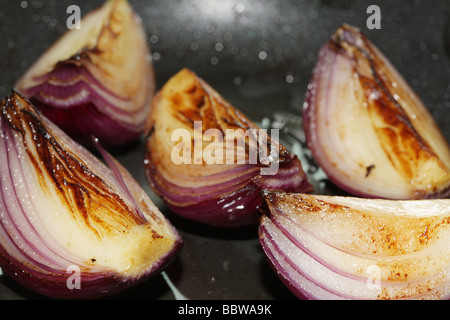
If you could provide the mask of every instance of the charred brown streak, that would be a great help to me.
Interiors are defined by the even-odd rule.
[[[191,95],[186,95],[179,93],[175,93],[171,98],[172,102],[171,104],[175,107],[173,110],[173,114],[177,119],[193,128],[194,128],[194,121],[201,121],[202,117],[199,109],[197,108],[192,108],[192,105],[196,105],[195,104]]]
[[[390,122],[398,121],[405,125],[410,130],[414,133],[415,138],[424,146],[429,149],[429,145],[427,144],[416,130],[412,124],[408,116],[401,105],[397,101],[392,95],[388,89],[385,83],[380,76],[376,64],[373,60],[372,55],[365,51],[361,50],[368,60],[370,64],[372,75],[376,83],[381,90],[385,96],[389,98],[389,102],[395,105],[396,109],[393,111],[394,115],[386,119],[392,121]],[[394,123],[395,126],[398,123]]]
[[[3,99],[1,104],[2,114],[2,118],[9,124],[11,128],[17,131],[21,131],[21,127],[20,118],[16,116],[19,112],[20,108],[15,100],[12,96],[16,94],[14,90],[11,95],[8,97]]]
[[[191,119],[191,115],[188,114],[183,111],[179,111],[174,114],[174,115],[177,119],[189,126],[193,128],[194,128],[194,120]]]
[[[361,82],[366,92],[370,90],[373,92],[379,88],[383,91],[383,94],[371,103],[370,107],[376,110],[377,114],[381,116],[387,125],[383,128],[376,128],[377,133],[381,139],[388,139],[390,143],[383,145],[387,154],[392,161],[392,155],[397,159],[409,177],[414,176],[412,165],[417,162],[417,158],[422,157],[433,157],[435,155],[428,143],[421,137],[412,125],[409,118],[402,108],[388,92],[383,82],[378,76],[374,76],[377,83],[377,87],[372,86],[373,80],[361,78]],[[391,146],[395,150],[386,149],[387,146]],[[407,147],[406,151],[401,149]]]
[[[365,177],[368,177],[372,171],[376,166],[373,164],[370,165],[366,167],[366,172]]]
[[[450,186],[449,186],[444,189],[434,193],[427,195],[421,196],[426,199],[446,199],[450,198]]]
[[[387,86],[378,71],[377,63],[375,62],[367,40],[362,37],[358,37],[364,44],[360,46],[355,45],[356,40],[352,38],[352,43],[343,36],[338,36],[335,40],[334,44],[340,52],[345,52],[350,59],[355,60],[354,54],[349,54],[347,49],[342,46],[343,42],[364,56],[369,63],[373,79],[370,79],[362,75],[358,72],[355,61],[355,71],[359,76],[359,78],[366,94],[369,92],[382,92],[378,96],[388,97],[387,101],[389,102],[379,109],[379,114],[383,116],[385,121],[395,127],[401,123],[407,128],[420,143],[423,149],[431,150],[430,146],[424,140],[416,130],[412,124],[407,114],[402,107],[387,88]],[[396,109],[388,108],[390,102]]]
[[[13,94],[8,100],[4,100],[2,104],[3,119],[7,122],[10,127],[22,135],[25,148],[30,160],[40,177],[44,179],[44,174],[51,178],[54,186],[58,190],[61,197],[70,208],[77,209],[72,211],[75,218],[81,217],[90,228],[98,234],[95,227],[91,222],[102,223],[101,217],[93,217],[89,212],[88,207],[94,203],[108,208],[117,214],[116,219],[118,223],[125,224],[127,219],[133,219],[135,223],[141,223],[140,217],[124,213],[131,212],[126,203],[100,178],[74,157],[71,153],[66,151],[53,136],[42,122],[37,112],[27,100],[21,105],[15,99],[21,99]],[[26,132],[32,132],[34,148],[28,145],[30,143],[26,136]],[[32,151],[36,149],[37,157]]]
[[[176,115],[180,115],[177,118],[194,128],[194,121],[207,121],[207,126],[215,122],[214,113],[211,111],[212,107],[212,102],[201,84],[197,82],[193,84],[181,93],[174,94],[172,98],[173,106],[175,106],[177,111]]]
[[[248,129],[255,128],[256,130],[256,127],[251,125],[250,121],[238,111],[235,109],[231,108],[227,105],[222,105],[224,104],[217,103],[224,108],[226,114],[235,122],[232,123],[228,122],[229,124],[238,128],[242,128],[246,130]],[[225,120],[225,116],[221,118]]]
[[[354,55],[358,52],[363,56],[369,64],[371,73],[371,78],[363,75],[357,70],[357,65],[355,61],[354,71],[359,75],[359,80],[368,101],[372,101],[369,105],[369,110],[375,111],[377,115],[381,116],[386,125],[382,128],[375,127],[375,131],[381,140],[387,139],[390,143],[383,143],[383,147],[388,157],[395,167],[401,166],[405,174],[410,178],[414,176],[415,169],[413,165],[419,157],[431,157],[436,156],[430,146],[421,136],[413,126],[409,117],[399,102],[394,97],[380,74],[377,62],[373,60],[373,55],[366,40],[361,37],[363,44],[359,46],[355,44],[347,42],[352,49],[356,50],[351,58],[355,59]],[[375,99],[368,97],[373,93],[376,97]],[[388,145],[392,148],[387,148]]]
[[[185,92],[190,98],[192,105],[195,109],[201,109],[206,103],[205,98],[206,100],[205,90],[201,85],[200,83],[196,83],[191,86],[191,87],[186,89]]]

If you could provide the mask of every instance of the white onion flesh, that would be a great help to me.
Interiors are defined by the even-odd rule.
[[[281,279],[299,298],[320,299],[355,299],[359,300],[392,299],[447,299],[450,295],[450,200],[444,199],[422,200],[391,200],[267,192],[264,194],[266,210],[261,218],[260,231],[260,241],[270,263]]]

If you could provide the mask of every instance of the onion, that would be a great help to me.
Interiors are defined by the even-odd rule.
[[[308,147],[317,163],[325,172],[333,183],[354,195],[376,198],[411,199],[449,197],[450,193],[450,148],[424,104],[385,57],[358,29],[345,25],[335,32],[331,39],[321,50],[307,92],[303,110],[304,124]]]
[[[450,293],[450,199],[409,200],[367,199],[351,197],[266,192],[264,196],[265,202],[264,213],[261,217],[259,234],[260,242],[269,262],[285,285],[299,298],[320,299],[449,299]]]
[[[219,95],[215,90],[193,72],[187,69],[183,69],[171,78],[154,97],[148,126],[149,130],[146,146],[145,172],[150,186],[165,202],[172,211],[185,218],[213,226],[226,227],[238,227],[258,223],[256,212],[261,203],[261,189],[272,189],[296,192],[308,192],[312,190],[298,158],[287,151],[271,134],[279,134],[274,131],[269,133],[261,129]]]
[[[34,105],[48,118],[60,127],[74,139],[83,144],[92,147],[91,135],[96,136],[105,147],[118,147],[138,139],[144,131],[150,104],[155,88],[155,77],[145,31],[140,19],[130,6],[126,0],[107,0],[103,6],[85,16],[81,21],[81,28],[69,30],[34,63],[16,83],[15,88],[31,100]]]
[[[161,271],[176,256],[182,245],[180,235],[126,170],[96,142],[97,147],[107,163],[108,167],[37,111],[33,105],[16,91],[1,101],[0,136],[0,267],[5,273],[24,286],[43,295],[60,298],[98,298],[114,294],[136,285]]]

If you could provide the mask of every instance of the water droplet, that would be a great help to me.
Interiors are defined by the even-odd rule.
[[[225,271],[230,271],[230,264],[229,260],[223,260],[222,262],[222,266]]]
[[[292,28],[290,25],[284,25],[281,30],[282,30],[283,33],[287,34],[291,32]]]
[[[236,4],[234,9],[235,9],[236,12],[240,14],[241,13],[245,10],[245,5],[240,3]]]
[[[197,51],[199,48],[199,44],[196,42],[192,42],[190,45],[190,49],[193,51]]]
[[[217,42],[215,45],[215,50],[220,52],[221,51],[222,51],[224,47],[222,43],[221,42]]]
[[[157,61],[161,59],[161,54],[158,52],[154,52],[152,55],[152,59],[155,61]]]
[[[292,74],[288,74],[286,77],[286,82],[289,83],[293,83],[294,79],[294,76]]]
[[[220,61],[219,60],[218,58],[214,56],[215,57],[211,57],[210,62],[212,65],[218,65],[216,64]]]
[[[215,30],[215,26],[211,24],[208,24],[208,26],[206,28],[207,33],[213,33]]]
[[[26,1],[22,1],[21,4],[21,8],[25,8],[24,9],[28,7],[28,2]]]
[[[258,56],[260,60],[264,60],[266,59],[268,55],[267,56],[267,52],[263,51],[260,51],[258,55]]]
[[[268,117],[264,117],[261,122],[261,127],[264,128],[269,128],[270,126],[270,119]]]
[[[49,23],[48,21],[47,29],[51,31],[52,30],[56,27],[57,23],[57,20],[53,18],[51,19],[50,19]]]
[[[159,37],[156,35],[152,35],[150,38],[150,42],[154,44],[155,44],[159,41]]]

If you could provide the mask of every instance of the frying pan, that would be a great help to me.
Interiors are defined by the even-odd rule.
[[[450,2],[435,0],[393,1],[331,0],[130,0],[131,4],[142,18],[152,50],[158,88],[183,67],[190,68],[209,83],[230,102],[258,123],[264,122],[283,128],[281,137],[289,148],[302,151],[301,108],[306,88],[320,48],[341,24],[347,23],[360,28],[396,67],[426,104],[445,136],[450,142]],[[120,299],[160,299],[168,300],[177,298],[167,284],[172,283],[187,299],[226,299],[230,300],[265,299],[295,299],[267,264],[258,243],[256,226],[234,230],[214,229],[186,221],[173,215],[151,191],[145,179],[142,164],[144,152],[142,144],[138,144],[127,151],[115,156],[128,169],[182,234],[185,245],[176,260],[160,275],[132,290],[121,295]],[[3,0],[0,9],[0,96],[6,96],[22,73],[66,30],[67,6],[79,5],[82,15],[102,4],[103,0]],[[21,287],[5,276],[0,276],[0,299],[43,299]],[[365,11],[372,4],[378,5],[381,11],[381,29],[369,29],[366,23],[371,14]],[[325,188],[317,192],[334,192]]]

